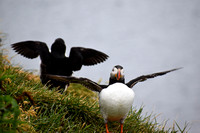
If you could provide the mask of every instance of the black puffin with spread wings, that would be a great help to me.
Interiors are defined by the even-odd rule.
[[[123,133],[123,124],[126,117],[128,113],[132,106],[135,94],[133,90],[131,88],[136,84],[139,82],[142,82],[148,79],[164,75],[170,72],[178,70],[179,68],[173,69],[166,71],[151,74],[147,75],[143,75],[132,80],[126,83],[125,82],[123,67],[119,65],[115,65],[110,74],[109,85],[100,85],[93,81],[89,79],[85,78],[68,77],[64,76],[52,75],[46,75],[50,78],[60,81],[64,82],[77,83],[81,84],[91,90],[99,92],[99,97],[100,111],[104,119],[106,129],[106,133],[109,133],[108,126],[108,121],[120,121],[121,133]]]
[[[11,45],[14,50],[19,54],[27,58],[32,59],[38,57],[39,55],[41,60],[40,71],[41,71],[40,78],[42,83],[44,84],[51,85],[50,87],[58,87],[64,88],[68,83],[55,80],[51,79],[51,81],[47,76],[46,78],[46,74],[58,75],[65,76],[71,76],[73,72],[73,71],[77,71],[81,69],[82,65],[88,66],[97,64],[105,61],[108,57],[109,56],[104,53],[93,49],[88,48],[78,47],[72,47],[70,51],[69,57],[65,57],[66,46],[64,40],[60,38],[57,38],[51,47],[51,52],[50,52],[48,47],[47,47],[46,43],[38,41],[25,41],[16,43]]]

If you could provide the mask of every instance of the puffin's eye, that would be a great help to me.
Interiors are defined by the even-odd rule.
[[[112,70],[112,72],[116,72],[117,70],[118,69],[114,67]]]
[[[112,69],[113,72],[117,70],[115,67]]]

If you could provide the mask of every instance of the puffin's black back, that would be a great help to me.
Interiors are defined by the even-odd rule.
[[[68,62],[69,59],[67,57],[61,58],[57,58],[52,55],[51,56],[51,57],[48,62],[49,63],[41,63],[40,68],[41,66],[41,73],[40,77],[43,84],[47,84],[46,83],[52,87],[56,87],[61,86],[59,87],[64,88],[67,83],[62,82],[55,80],[50,79],[46,77],[46,74],[58,75],[65,76],[71,76],[72,74],[72,68],[69,67],[71,66]]]
[[[65,45],[64,40],[61,39],[61,38],[57,38],[53,44],[52,43],[51,49],[51,53],[47,54],[40,54],[41,62],[40,68],[41,74],[40,73],[41,82],[44,84],[50,85],[50,88],[55,87],[61,86],[60,87],[60,88],[64,88],[68,83],[66,83],[59,81],[50,79],[47,77],[45,76],[48,74],[56,75],[67,76],[71,76],[72,74],[72,69],[70,63],[69,65],[69,61],[68,57],[65,57],[66,46]]]
[[[46,44],[46,43],[38,41],[25,41],[12,44],[12,48],[19,54],[27,58],[32,59],[37,57],[40,56],[41,62],[40,68],[41,73],[40,77],[43,84],[47,84],[52,86],[50,87],[56,87],[61,86],[59,87],[64,88],[67,83],[66,83],[48,78],[46,75],[49,74],[53,75],[70,76],[72,75],[73,71],[77,71],[81,69],[82,65],[94,65],[100,63],[104,61],[108,58],[108,55],[99,51],[92,49],[80,47],[75,47],[71,48],[70,52],[69,57],[65,57],[66,46],[64,40],[60,38],[57,38],[51,47],[51,52],[49,52],[49,50]]]

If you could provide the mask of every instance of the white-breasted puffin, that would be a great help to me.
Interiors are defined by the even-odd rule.
[[[52,75],[46,75],[50,78],[64,82],[77,83],[81,84],[91,90],[99,92],[99,97],[100,111],[104,119],[106,129],[106,133],[109,133],[107,122],[108,124],[108,121],[120,121],[121,133],[123,133],[123,124],[126,117],[128,113],[132,106],[135,94],[133,90],[131,88],[136,84],[139,82],[142,82],[150,78],[154,78],[154,77],[163,75],[176,70],[181,69],[179,68],[173,69],[166,71],[151,74],[147,75],[143,75],[132,80],[127,83],[125,83],[124,72],[123,67],[119,65],[115,65],[110,74],[109,85],[100,85],[93,81],[89,79],[85,78],[68,77],[64,76]]]
[[[49,50],[46,44],[46,43],[38,41],[25,41],[16,43],[11,45],[14,50],[19,54],[27,58],[32,59],[38,57],[39,55],[41,60],[40,69],[41,73],[40,76],[41,82],[44,84],[51,85],[50,88],[55,87],[66,88],[64,87],[70,83],[66,83],[55,80],[50,80],[47,76],[46,78],[46,74],[58,75],[65,76],[71,76],[73,72],[73,71],[77,71],[81,69],[82,65],[88,66],[97,64],[105,61],[108,57],[109,56],[104,53],[93,49],[88,48],[78,47],[72,47],[70,51],[69,57],[65,57],[66,46],[64,40],[60,38],[57,38],[51,47],[51,53]]]

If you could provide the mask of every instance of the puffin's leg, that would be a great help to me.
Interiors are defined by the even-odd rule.
[[[123,133],[123,128],[124,118],[120,120],[120,129],[121,129],[120,133]]]
[[[120,123],[121,132],[119,133],[123,133],[123,123]]]
[[[105,122],[106,132],[107,133],[109,133],[108,126],[107,122],[106,124]]]

